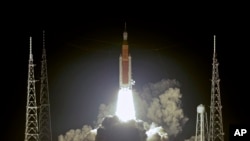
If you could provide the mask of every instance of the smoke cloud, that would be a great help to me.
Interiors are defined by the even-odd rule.
[[[88,125],[84,125],[82,129],[70,130],[64,135],[60,135],[58,138],[59,141],[108,141],[118,140],[123,141],[123,140],[138,141],[168,141],[179,134],[182,130],[183,125],[189,120],[185,116],[181,106],[181,101],[182,95],[180,91],[180,85],[178,81],[174,80],[166,80],[164,79],[159,82],[155,83],[150,83],[144,86],[141,92],[133,91],[136,113],[137,120],[132,120],[128,122],[121,122],[114,114],[114,104],[108,104],[110,105],[102,104],[99,107],[99,113],[96,120],[94,129]]]
[[[184,116],[183,110],[181,108],[181,103],[180,99],[181,97],[180,90],[177,88],[169,88],[167,91],[156,98],[153,98],[153,100],[149,106],[147,115],[148,119],[164,127],[164,128],[170,136],[174,135],[175,136],[180,132],[182,131],[182,127],[186,122],[188,119],[188,118]]]
[[[103,119],[108,116],[113,114],[114,112],[113,110],[112,112],[112,107],[114,107],[114,105],[112,104],[107,105],[103,104],[102,103],[99,107],[99,112],[97,117],[97,121],[95,123],[95,127],[97,127],[102,124]]]
[[[136,99],[137,100],[139,100],[134,103],[140,103],[136,105],[136,106],[138,114],[138,117],[144,117],[143,120],[148,122],[150,123],[154,123],[163,127],[167,132],[169,136],[175,136],[182,131],[182,128],[184,124],[188,121],[188,118],[184,116],[184,112],[182,109],[181,105],[181,101],[182,95],[180,91],[180,84],[178,81],[174,80],[168,80],[162,79],[162,80],[156,83],[150,83],[145,86],[144,87],[142,93],[135,93]]]
[[[145,130],[140,130],[143,128],[139,128],[139,122],[133,120],[126,122],[122,122],[115,116],[108,116],[103,120],[102,124],[97,130],[97,132],[96,141],[137,141],[145,141],[146,137]]]
[[[189,139],[183,140],[186,141],[196,141],[195,136],[191,136]],[[197,136],[197,140],[200,140],[200,136]]]
[[[63,135],[59,135],[58,140],[59,141],[95,141],[96,131],[96,129],[92,129],[92,127],[87,125],[84,125],[82,129],[78,129],[74,130],[72,129],[67,132],[66,133],[63,137]]]

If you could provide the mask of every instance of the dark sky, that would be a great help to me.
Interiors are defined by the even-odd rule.
[[[155,83],[163,79],[175,79],[181,83],[182,102],[184,114],[191,119],[187,124],[188,129],[183,131],[188,138],[195,133],[196,108],[201,102],[208,107],[210,101],[213,42],[213,35],[216,35],[217,54],[218,54],[221,95],[223,110],[224,129],[227,133],[230,124],[244,124],[248,123],[249,104],[247,99],[248,93],[248,65],[249,28],[247,22],[246,11],[243,6],[239,11],[229,7],[216,6],[209,8],[197,7],[192,10],[188,8],[171,10],[155,10],[146,8],[142,10],[134,8],[126,11],[124,6],[121,13],[109,9],[108,14],[99,9],[96,14],[92,14],[96,10],[92,9],[85,10],[57,8],[58,10],[50,7],[43,12],[40,8],[33,7],[29,9],[28,6],[23,8],[17,8],[17,12],[6,17],[3,28],[4,34],[2,49],[2,68],[3,72],[2,111],[4,124],[8,128],[2,127],[6,132],[5,136],[7,140],[24,140],[26,101],[29,43],[29,36],[33,36],[33,53],[36,66],[36,78],[39,79],[40,69],[40,61],[42,50],[42,30],[45,30],[51,107],[53,139],[57,140],[57,136],[65,133],[70,129],[82,128],[84,124],[92,124],[96,119],[98,112],[98,108],[101,103],[107,104],[114,101],[119,87],[119,65],[118,59],[121,52],[122,35],[125,20],[127,22],[128,40],[132,63],[133,78],[136,82],[134,88],[139,92],[146,83]]]

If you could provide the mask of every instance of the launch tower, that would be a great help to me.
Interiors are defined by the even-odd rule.
[[[40,99],[39,124],[39,137],[40,141],[52,141],[51,121],[50,110],[49,91],[48,84],[47,65],[46,55],[45,44],[45,33],[43,30],[43,49],[41,67],[41,74]]]
[[[37,111],[36,95],[35,82],[36,81],[34,75],[34,67],[35,65],[33,63],[32,44],[32,37],[30,37],[30,52],[29,56],[28,73],[28,80],[27,97],[26,114],[25,134],[25,141],[39,141],[38,128]]]
[[[210,113],[209,138],[210,141],[224,141],[223,123],[222,118],[222,109],[220,93],[220,84],[219,86],[220,81],[218,68],[219,64],[216,57],[216,37],[214,34],[214,42],[213,59],[212,68],[211,93]]]

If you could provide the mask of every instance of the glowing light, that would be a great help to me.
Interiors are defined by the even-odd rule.
[[[126,121],[130,120],[135,119],[135,113],[133,97],[132,90],[127,88],[123,88],[119,90],[118,95],[117,105],[116,110],[116,114],[120,120],[125,121]]]

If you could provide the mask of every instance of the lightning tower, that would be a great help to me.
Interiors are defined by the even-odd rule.
[[[208,131],[207,118],[205,110],[205,108],[201,103],[197,108],[197,114],[196,129],[195,141],[208,141]]]
[[[32,44],[32,37],[30,37],[30,52],[29,57],[28,74],[28,79],[27,96],[26,114],[25,135],[25,141],[39,141],[38,129],[37,112],[38,108],[37,110],[36,96],[35,81],[36,81],[34,75],[34,67],[35,65],[33,63]]]
[[[219,72],[218,68],[219,64],[216,57],[216,37],[214,34],[214,42],[213,59],[212,68],[211,93],[210,113],[209,138],[210,141],[224,141],[223,123],[222,118],[222,109],[220,93],[220,87],[219,82],[220,84]]]
[[[47,65],[46,55],[45,44],[45,33],[43,30],[43,49],[41,65],[41,78],[40,95],[40,99],[39,124],[39,140],[42,141],[52,141],[51,122],[50,110],[49,91],[48,84]]]

